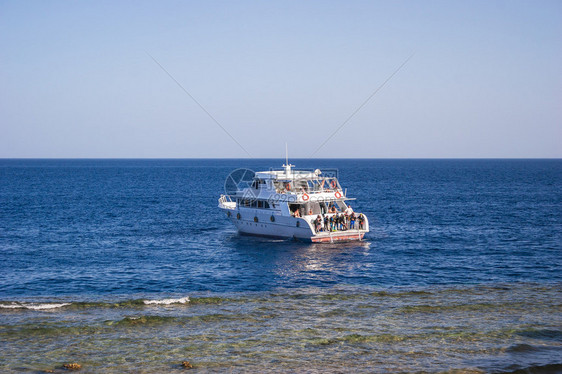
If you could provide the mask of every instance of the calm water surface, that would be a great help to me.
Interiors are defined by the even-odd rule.
[[[292,160],[299,168],[337,168],[355,210],[367,213],[372,229],[364,242],[343,244],[310,244],[239,236],[216,206],[226,177],[235,168],[246,167],[257,171],[281,166],[282,160],[0,160],[0,372],[62,371],[63,363],[80,362],[83,372],[182,372],[181,361],[189,360],[198,372],[465,372],[469,373],[534,372],[562,372],[562,160]]]

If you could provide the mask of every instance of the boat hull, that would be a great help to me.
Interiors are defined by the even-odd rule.
[[[236,227],[241,234],[277,238],[294,238],[304,240],[309,240],[313,235],[312,231],[307,223],[303,219],[301,222],[300,227],[296,227],[296,222],[291,225],[290,224],[278,221],[286,221],[281,217],[276,217],[276,222],[268,221],[264,219],[257,222],[253,220],[238,219],[234,216],[230,216],[230,220]]]
[[[352,230],[315,233],[312,226],[306,218],[301,218],[289,217],[278,215],[262,214],[255,212],[240,212],[236,210],[222,209],[225,210],[229,219],[242,235],[247,235],[281,239],[295,239],[301,241],[319,243],[328,243],[348,241],[362,241],[367,230]]]

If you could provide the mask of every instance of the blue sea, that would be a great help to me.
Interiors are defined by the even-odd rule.
[[[258,171],[281,166],[283,159],[224,159],[60,160],[0,159],[0,373],[64,372],[63,364],[79,363],[82,373],[182,373],[182,361],[189,361],[193,372],[266,373],[562,373],[562,160],[436,160],[302,159],[290,160],[299,168],[337,169],[342,186],[354,197],[353,208],[368,215],[371,231],[361,243],[318,244],[240,236],[217,206],[227,175],[238,167]]]

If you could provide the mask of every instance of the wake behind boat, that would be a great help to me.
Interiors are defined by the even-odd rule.
[[[218,207],[223,210],[241,234],[245,234],[281,238],[290,238],[314,242],[328,242],[361,240],[369,230],[368,218],[363,214],[355,212],[346,202],[354,199],[348,198],[340,185],[337,177],[332,175],[326,176],[317,168],[314,172],[303,170],[293,170],[288,161],[281,170],[275,170],[256,172],[248,182],[248,186],[244,188],[237,188],[230,193],[221,195]]]

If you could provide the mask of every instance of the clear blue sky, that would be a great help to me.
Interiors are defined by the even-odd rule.
[[[286,141],[292,157],[307,157],[414,52],[414,56],[315,157],[562,157],[562,1],[82,1],[0,1],[0,157],[246,157],[245,152],[206,115],[146,53],[157,59],[240,143],[253,157],[283,157]]]

